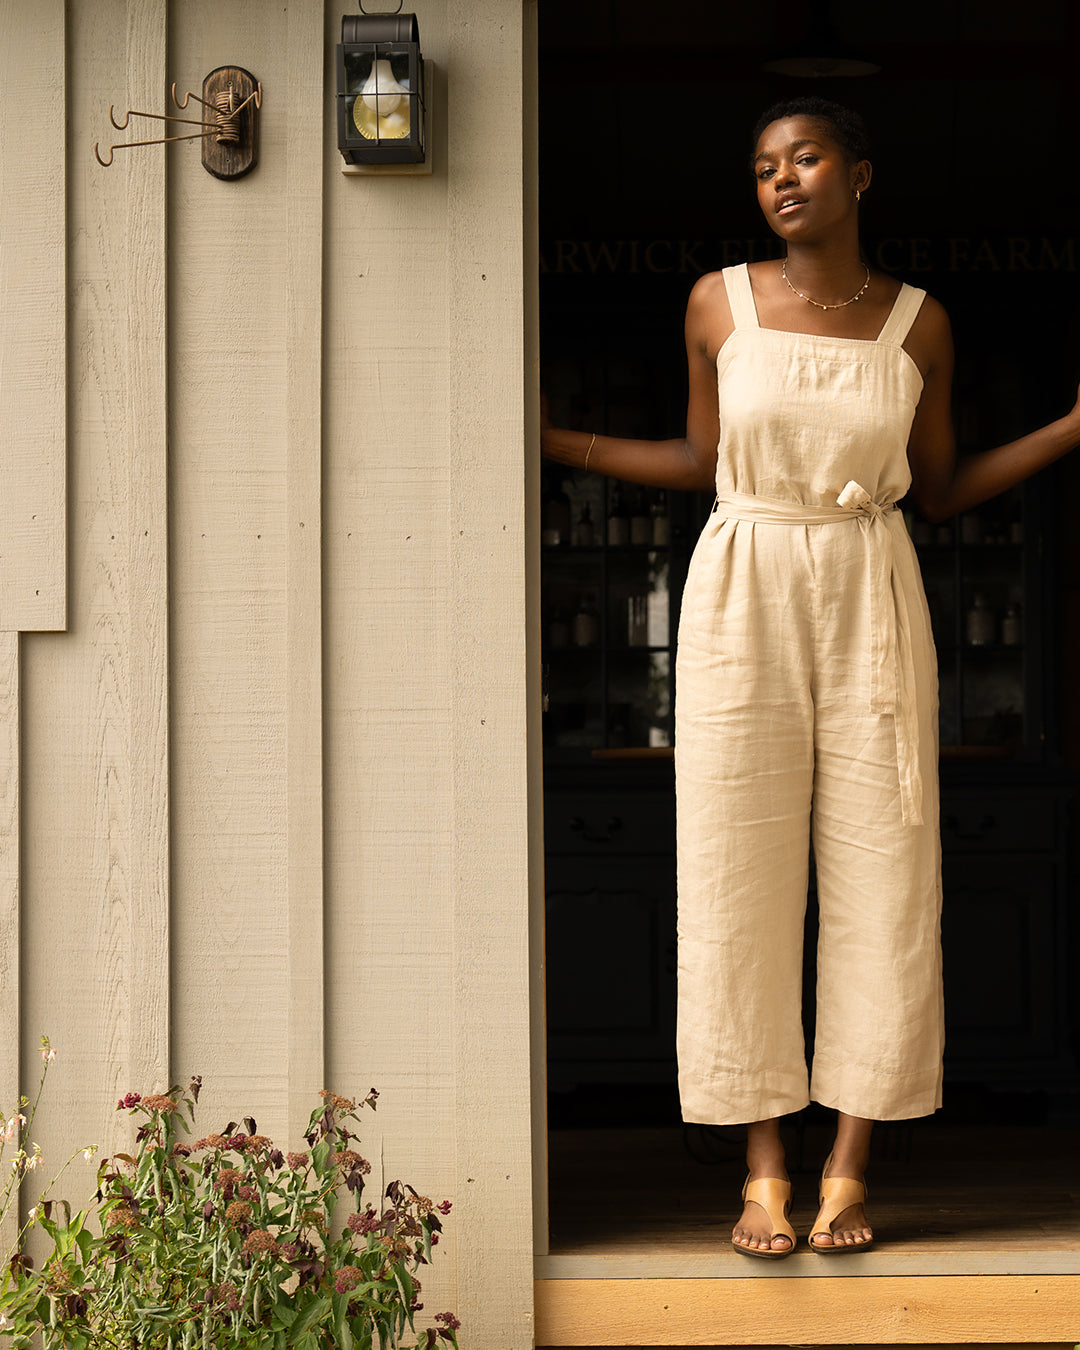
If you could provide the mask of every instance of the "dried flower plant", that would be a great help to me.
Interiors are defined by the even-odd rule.
[[[0,1194],[0,1229],[4,1226],[9,1213],[19,1200],[20,1191],[29,1174],[43,1169],[45,1160],[39,1145],[30,1139],[47,1076],[58,1055],[48,1037],[43,1035],[40,1048],[42,1067],[34,1098],[20,1097],[11,1111],[0,1109],[0,1176],[2,1183]],[[4,1258],[5,1266],[9,1265],[21,1246],[25,1235],[59,1179],[75,1159],[80,1156],[90,1162],[97,1150],[95,1145],[76,1150],[44,1185],[36,1205],[30,1209],[24,1222],[18,1231],[13,1245]],[[13,1156],[6,1160],[5,1155],[10,1145],[14,1145]],[[0,1333],[5,1329],[0,1311]]]
[[[67,1205],[44,1200],[32,1218],[51,1238],[52,1249],[39,1270],[21,1248],[11,1256],[0,1293],[0,1334],[23,1348],[40,1332],[44,1350],[132,1350],[430,1350],[438,1345],[456,1347],[458,1322],[452,1313],[436,1314],[433,1325],[417,1334],[414,1319],[423,1306],[417,1270],[431,1259],[450,1202],[436,1205],[399,1180],[390,1184],[377,1207],[362,1200],[370,1165],[353,1146],[358,1138],[351,1128],[362,1108],[376,1109],[374,1088],[361,1103],[326,1092],[310,1119],[305,1150],[282,1154],[250,1118],[187,1144],[178,1133],[190,1134],[202,1080],[196,1077],[188,1087],[146,1097],[131,1092],[117,1104],[140,1120],[134,1154],[121,1153],[101,1163],[95,1204],[72,1216]],[[351,1211],[343,1224],[333,1223],[339,1199],[347,1199]]]

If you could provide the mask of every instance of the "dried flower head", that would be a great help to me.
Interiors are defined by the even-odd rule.
[[[214,1133],[196,1141],[192,1146],[193,1151],[200,1151],[208,1149],[219,1150],[225,1150],[228,1146],[228,1141],[224,1135]]]
[[[141,1094],[129,1092],[117,1101],[117,1109],[131,1109],[140,1104],[142,1100]]]
[[[162,1094],[153,1094],[142,1098],[141,1105],[148,1110],[165,1114],[173,1113],[177,1108],[177,1102],[169,1096]]]
[[[361,1270],[352,1266],[345,1266],[337,1271],[334,1282],[335,1292],[339,1294],[349,1293],[363,1281],[363,1274]]]
[[[228,1205],[225,1216],[228,1223],[234,1227],[250,1220],[252,1212],[251,1205],[245,1201],[237,1200]]]
[[[241,1306],[239,1292],[235,1284],[231,1282],[223,1282],[217,1286],[215,1293],[219,1302],[223,1303],[229,1311],[236,1312],[240,1310]]]
[[[353,1150],[346,1149],[335,1152],[332,1156],[332,1161],[345,1172],[358,1171],[365,1175],[371,1172],[371,1164],[358,1153]]]
[[[239,1169],[229,1167],[220,1169],[214,1183],[214,1188],[219,1191],[223,1191],[228,1186],[237,1186],[243,1179],[244,1174]]]
[[[73,1287],[73,1281],[71,1273],[67,1270],[59,1260],[52,1260],[47,1264],[45,1272],[47,1290],[54,1295],[66,1293]]]
[[[319,1095],[323,1100],[327,1101],[334,1110],[346,1113],[355,1110],[357,1104],[354,1100],[343,1097],[324,1089],[320,1091]]]
[[[242,1249],[245,1254],[252,1255],[269,1254],[275,1256],[282,1255],[282,1249],[271,1233],[267,1230],[257,1229],[249,1234],[245,1240]]]
[[[286,1156],[286,1160],[290,1169],[295,1170],[299,1170],[306,1169],[310,1162],[310,1155],[306,1152],[289,1152]]]
[[[364,1213],[353,1213],[347,1220],[347,1226],[352,1233],[359,1236],[366,1236],[374,1231],[380,1226],[381,1218],[372,1207],[368,1206]]]
[[[138,1218],[129,1205],[125,1204],[118,1204],[109,1211],[106,1222],[107,1228],[119,1228],[127,1230],[138,1228]]]

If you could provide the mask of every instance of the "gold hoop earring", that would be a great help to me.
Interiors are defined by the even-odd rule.
[[[857,203],[861,201],[861,191],[857,188],[855,194]]]

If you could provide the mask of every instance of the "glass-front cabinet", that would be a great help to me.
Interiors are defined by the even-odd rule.
[[[938,655],[942,757],[992,757],[1040,760],[1046,740],[1042,624],[1052,611],[1044,593],[1046,581],[1042,564],[1046,542],[1035,488],[1018,489],[952,521],[934,525],[915,518],[909,522],[922,569]]]
[[[548,465],[545,469],[543,516],[543,638],[545,693],[545,753],[550,763],[572,762],[611,749],[656,749],[673,745],[673,679],[679,603],[692,547],[710,504],[704,494],[667,493]],[[1046,738],[1042,617],[1048,614],[1043,517],[1034,487],[1021,488],[955,520],[935,525],[904,512],[922,568],[938,656],[942,756],[947,759],[993,758],[1035,761],[1042,758]]]
[[[543,560],[543,651],[545,686],[545,753],[550,762],[568,762],[604,749],[661,748],[673,745],[673,673],[679,599],[695,529],[690,518],[701,505],[693,498],[551,467],[547,467],[542,526]]]

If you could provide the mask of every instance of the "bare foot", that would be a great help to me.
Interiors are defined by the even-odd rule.
[[[773,1226],[765,1209],[759,1204],[753,1201],[747,1201],[740,1217],[733,1230],[732,1240],[736,1245],[753,1250],[772,1250],[778,1252],[786,1252],[791,1250],[793,1244],[787,1236],[778,1234],[772,1237]],[[779,1180],[787,1182],[786,1172]]]
[[[841,1210],[831,1222],[828,1229],[815,1230],[812,1234],[812,1246],[821,1248],[862,1246],[873,1242],[873,1232],[868,1222],[863,1202],[856,1202]],[[862,1168],[839,1165],[830,1157],[823,1173],[823,1179],[845,1177],[864,1186]]]

